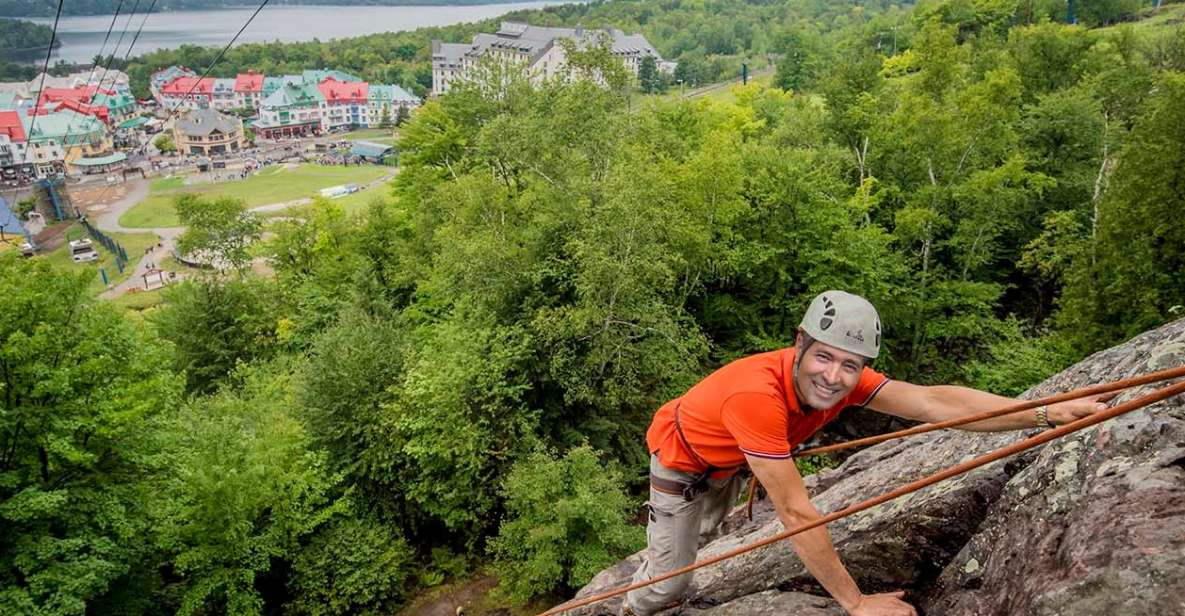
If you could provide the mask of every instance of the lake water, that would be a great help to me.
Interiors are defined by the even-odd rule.
[[[479,21],[522,9],[537,9],[566,2],[545,0],[532,2],[459,6],[266,6],[239,38],[236,44],[249,42],[327,40],[391,31],[404,31],[424,27]],[[174,48],[187,44],[222,47],[231,39],[254,9],[231,9],[153,13],[149,17],[131,55],[135,56],[159,49]],[[87,64],[100,52],[112,15],[101,16],[63,16],[59,21],[58,38],[63,42],[53,57]],[[111,54],[122,30],[128,31],[116,53],[123,58],[144,16],[136,13],[130,20],[121,14],[104,51],[104,55]],[[31,21],[52,25],[52,18],[27,18]]]

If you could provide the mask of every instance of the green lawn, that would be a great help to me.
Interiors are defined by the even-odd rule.
[[[1185,5],[1163,5],[1159,11],[1151,7],[1140,12],[1138,20],[1130,23],[1137,28],[1146,30],[1151,29],[1166,31],[1175,30],[1182,27],[1185,17]],[[1123,27],[1129,24],[1123,23],[1108,27],[1114,28]]]
[[[105,289],[100,272],[100,267],[106,272],[111,286],[117,285],[127,279],[148,247],[157,243],[158,239],[156,235],[151,233],[108,233],[124,247],[129,259],[123,273],[119,272],[113,256],[99,243],[91,240],[100,257],[98,261],[87,263],[74,263],[69,252],[68,241],[88,237],[81,225],[74,225],[67,230],[66,236],[67,242],[52,252],[43,256],[51,263],[68,271],[88,271],[92,274],[87,291],[92,295],[97,295]]]
[[[391,145],[395,143],[393,129],[369,128],[352,131],[343,135],[342,139],[350,141],[369,141]]]
[[[341,184],[370,182],[390,172],[391,168],[374,166],[326,166],[311,164],[303,164],[293,170],[280,165],[272,166],[245,180],[219,183],[184,186],[182,178],[169,178],[152,182],[149,197],[128,211],[118,220],[122,226],[136,228],[174,227],[180,225],[173,207],[173,198],[179,194],[194,193],[214,197],[230,196],[243,199],[249,207],[253,207],[314,196],[319,189]]]
[[[110,301],[111,305],[133,313],[142,314],[164,304],[163,288],[150,291],[141,291],[124,294]]]

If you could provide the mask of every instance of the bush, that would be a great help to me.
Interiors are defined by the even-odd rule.
[[[586,583],[593,575],[625,554],[639,549],[643,544],[643,530],[627,523],[634,505],[626,495],[621,474],[615,467],[606,468],[592,448],[586,445],[571,450],[560,460],[542,451],[537,451],[515,465],[503,486],[507,515],[491,548],[501,575],[501,590],[517,601],[524,602],[533,596],[554,591],[574,589]]]
[[[294,561],[291,589],[296,598],[288,606],[292,613],[319,616],[343,614],[390,614],[404,597],[413,561],[413,552],[404,539],[377,520],[351,517],[340,519],[318,534]]]
[[[1015,396],[1070,365],[1077,358],[1069,342],[1062,336],[1055,334],[1045,334],[1038,337],[1025,336],[1019,321],[1009,320],[1004,322],[1006,336],[988,346],[989,359],[985,361],[975,360],[968,363],[965,374],[970,386],[1006,396]]]

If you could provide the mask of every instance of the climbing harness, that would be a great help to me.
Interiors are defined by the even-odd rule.
[[[830,523],[1004,458],[1185,392],[1185,381],[1162,387],[1148,394],[1049,430],[922,478],[887,493],[861,502],[772,536],[663,574],[607,592],[562,604],[543,612],[538,616],[553,616],[567,611],[586,606],[723,561]],[[947,427],[951,427],[1032,408],[1038,406],[1165,380],[1185,375],[1185,366],[1119,381],[1093,386],[1038,400],[1030,401],[964,418],[919,427],[871,438],[878,442]],[[864,444],[869,438],[833,446],[830,451]]]

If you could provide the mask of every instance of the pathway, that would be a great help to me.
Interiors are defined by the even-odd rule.
[[[99,214],[89,216],[97,228],[104,231],[126,233],[137,233],[152,232],[158,236],[160,243],[147,254],[135,261],[134,269],[125,281],[102,292],[99,298],[112,299],[120,296],[135,288],[142,288],[143,276],[148,270],[148,263],[159,265],[163,258],[173,255],[178,237],[185,231],[184,227],[133,228],[120,226],[119,219],[124,213],[148,197],[150,184],[150,180],[127,180],[124,196],[109,204]],[[277,211],[313,202],[310,197],[295,200],[258,206],[248,209],[254,213],[261,213]],[[398,168],[394,171],[366,184],[361,190],[369,189],[389,181],[398,172]]]

